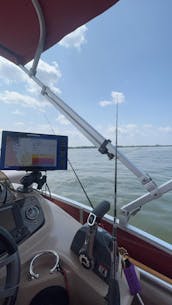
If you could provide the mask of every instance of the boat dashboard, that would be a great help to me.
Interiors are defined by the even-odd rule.
[[[16,243],[19,244],[23,242],[38,230],[44,223],[45,219],[43,211],[37,197],[33,195],[22,198],[21,199],[17,199],[13,202],[6,204],[0,206],[0,222],[1,226],[8,230],[13,237]],[[3,253],[4,249],[3,245],[0,245],[0,252]]]
[[[97,261],[99,265],[92,268],[87,268],[84,253],[79,250],[84,243],[86,231],[86,226],[82,227],[83,226],[67,213],[42,195],[40,191],[33,189],[26,192],[21,192],[21,185],[16,184],[9,188],[6,195],[1,183],[0,226],[12,236],[14,248],[18,255],[18,267],[16,267],[16,261],[12,261],[7,268],[7,278],[4,287],[14,284],[11,280],[13,274],[15,274],[14,280],[18,283],[17,286],[15,298],[10,305],[49,305],[50,303],[54,305],[69,305],[106,304],[105,295],[106,297],[108,289],[107,280],[107,271],[108,261],[105,256],[106,245],[104,245],[105,239],[109,244],[109,235],[99,228],[96,251],[101,251],[102,255],[96,254]],[[119,282],[121,293],[122,305],[130,305],[133,298],[128,292],[128,287],[124,278],[119,277]],[[3,239],[0,242],[0,262],[2,261],[6,251],[13,259],[16,252],[11,255],[10,251]],[[0,267],[0,281],[4,276],[4,271]],[[89,220],[91,226],[95,220],[91,216]]]

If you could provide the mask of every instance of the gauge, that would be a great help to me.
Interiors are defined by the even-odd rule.
[[[37,219],[40,213],[39,203],[38,199],[34,196],[28,196],[25,200],[24,207],[25,213],[24,211],[26,219],[31,220],[32,220],[32,221]]]
[[[39,208],[36,206],[31,205],[29,208],[28,206],[25,212],[25,215],[27,219],[32,220],[38,219],[37,218],[39,215]]]

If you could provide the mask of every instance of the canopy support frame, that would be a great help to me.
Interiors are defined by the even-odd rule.
[[[35,11],[37,15],[39,23],[40,33],[38,45],[36,51],[33,62],[32,66],[30,69],[30,76],[32,76],[36,75],[37,67],[42,53],[44,49],[46,36],[46,28],[44,15],[40,5],[38,1],[39,0],[32,0],[32,3],[35,9]]]
[[[121,210],[123,214],[123,223],[127,223],[130,216],[137,212],[145,203],[150,201],[160,196],[164,193],[172,189],[172,185],[171,181],[167,183],[166,187],[162,186],[158,187],[151,177],[139,169],[129,160],[113,145],[109,139],[106,139],[87,122],[80,116],[60,98],[52,92],[50,88],[43,84],[41,80],[36,77],[37,67],[42,53],[44,48],[46,36],[46,28],[44,15],[39,3],[38,0],[32,0],[33,5],[35,9],[39,21],[40,31],[40,35],[38,44],[31,69],[27,69],[24,65],[19,64],[19,66],[41,89],[41,94],[48,99],[51,104],[56,108],[84,135],[85,135],[87,139],[91,141],[91,143],[97,147],[100,153],[105,154],[110,158],[108,159],[113,159],[116,154],[119,161],[135,175],[148,192],[141,201],[141,197],[130,203],[122,207]]]
[[[169,181],[162,185],[158,187],[148,174],[147,175],[139,169],[118,149],[116,150],[116,146],[111,143],[111,141],[106,139],[87,122],[80,116],[69,106],[60,98],[52,92],[50,88],[44,85],[40,79],[33,75],[30,75],[30,71],[25,66],[19,65],[19,66],[41,89],[41,94],[48,99],[50,103],[64,115],[86,138],[91,141],[92,144],[96,146],[101,153],[102,147],[106,146],[105,147],[105,155],[106,153],[111,160],[115,155],[117,151],[117,157],[119,161],[135,175],[148,192],[144,195],[129,203],[121,208],[122,214],[120,218],[120,223],[125,226],[129,220],[130,216],[135,215],[141,208],[145,204],[151,201],[160,197],[165,193],[169,192],[172,188],[172,180]]]
[[[87,139],[91,141],[93,145],[95,145],[100,151],[102,146],[106,143],[106,154],[111,156],[115,156],[115,151],[116,153],[115,146],[108,140],[107,140],[87,122],[80,116],[69,106],[60,98],[52,92],[50,88],[44,85],[41,80],[34,75],[30,75],[30,71],[25,66],[19,65],[20,68],[27,74],[28,74],[37,85],[41,87],[41,94],[49,100],[51,104],[55,106],[73,125],[85,135]],[[117,152],[117,157],[121,163],[125,166],[138,178],[141,183],[149,192],[155,190],[157,187],[156,183],[152,180],[150,176],[147,175],[139,169],[129,160],[118,149]]]

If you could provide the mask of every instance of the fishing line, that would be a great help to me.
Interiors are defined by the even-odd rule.
[[[94,209],[94,207],[85,189],[80,179],[72,165],[71,161],[68,159],[68,161],[72,170],[80,185],[89,203],[92,208]]]
[[[91,200],[90,199],[85,189],[85,188],[82,183],[72,164],[70,160],[68,159],[70,158],[67,159],[70,166],[79,184],[87,199],[91,207],[94,209],[94,207]],[[44,111],[43,113],[45,118],[48,123],[51,130],[54,135],[55,135],[55,131],[52,126],[46,114],[45,113]],[[42,111],[41,112],[42,114]]]

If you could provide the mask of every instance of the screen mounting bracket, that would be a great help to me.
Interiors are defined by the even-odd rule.
[[[33,171],[30,173],[26,173],[26,175],[21,178],[20,183],[23,185],[18,188],[18,191],[25,193],[27,193],[32,191],[32,187],[31,186],[33,183],[37,183],[37,188],[38,190],[42,189],[43,185],[46,183],[47,179],[46,175],[41,175],[43,174],[39,171]]]

